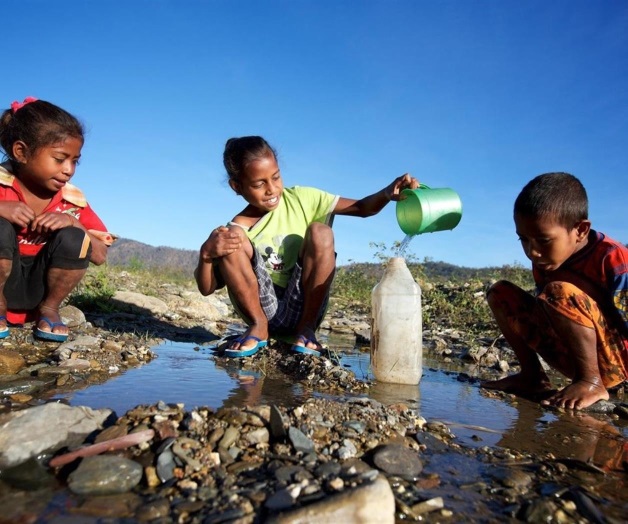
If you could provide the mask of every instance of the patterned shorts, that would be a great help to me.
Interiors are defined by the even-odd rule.
[[[595,330],[597,356],[600,375],[606,388],[615,386],[628,379],[628,343],[617,330],[610,326],[594,300],[573,284],[566,282],[550,282],[538,297],[534,297],[510,282],[500,280],[489,289],[491,301],[505,313],[510,327],[529,347],[540,355],[550,364],[559,369],[569,369],[573,367],[573,355],[566,343],[555,332],[546,313],[547,306],[575,323]]]
[[[303,309],[303,291],[301,286],[302,268],[299,262],[296,263],[286,288],[279,287],[273,283],[270,275],[266,269],[261,253],[255,248],[255,256],[252,261],[252,266],[258,282],[260,303],[269,323],[270,332],[276,334],[290,334],[296,327],[301,317]],[[316,324],[317,328],[322,321],[327,308],[329,296],[327,296],[322,304]],[[246,321],[248,320],[232,296],[230,297],[237,313]]]

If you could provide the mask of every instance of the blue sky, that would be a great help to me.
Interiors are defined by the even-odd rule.
[[[277,149],[285,184],[314,186],[345,197],[360,198],[380,189],[406,171],[431,187],[451,187],[460,194],[465,211],[457,229],[414,237],[408,250],[415,256],[475,267],[527,262],[519,246],[512,221],[512,203],[527,180],[547,171],[568,171],[579,177],[588,189],[593,227],[627,243],[626,201],[628,182],[628,3],[621,1],[556,0],[360,1],[188,1],[184,0],[88,1],[3,0],[4,77],[0,85],[0,105],[31,95],[57,104],[78,116],[89,129],[75,181],[112,232],[153,245],[197,249],[214,226],[228,222],[245,204],[228,188],[221,157],[227,138],[260,133]],[[390,245],[403,239],[392,203],[374,218],[337,217],[334,225],[339,263],[374,260],[370,241]]]

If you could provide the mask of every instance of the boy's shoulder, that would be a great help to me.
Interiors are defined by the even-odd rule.
[[[623,267],[625,269],[628,264],[628,248],[623,244],[613,239],[601,232],[592,230],[590,236],[588,245],[572,259],[572,266],[588,266],[599,267],[604,266],[608,268],[612,267],[617,268]]]
[[[616,252],[623,254],[624,256],[628,255],[628,247],[620,242],[613,239],[607,235],[603,233],[598,231],[594,231],[596,236],[593,248],[600,251],[611,252]]]

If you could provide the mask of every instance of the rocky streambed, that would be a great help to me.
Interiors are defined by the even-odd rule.
[[[235,322],[224,296],[202,298],[191,290],[165,285],[158,299],[127,290],[114,296],[115,312],[84,316],[77,308],[66,307],[62,314],[73,330],[69,341],[61,345],[34,341],[29,327],[15,328],[0,348],[0,383],[2,402],[0,421],[0,522],[153,522],[157,523],[366,522],[378,523],[414,521],[443,522],[624,522],[628,513],[628,489],[625,429],[628,410],[619,389],[608,403],[600,403],[584,414],[552,413],[566,427],[555,435],[542,434],[525,418],[510,433],[511,442],[493,446],[481,446],[482,427],[476,427],[479,445],[466,447],[455,440],[456,425],[424,418],[417,407],[408,403],[385,404],[369,397],[370,382],[358,378],[334,359],[334,348],[323,358],[291,355],[280,341],[273,341],[265,352],[235,364],[244,381],[253,374],[288,377],[313,395],[298,405],[244,403],[216,409],[161,402],[137,406],[122,414],[50,401],[61,393],[100,383],[156,358],[152,348],[162,339],[201,343],[220,338]],[[479,376],[503,372],[514,364],[509,349],[499,340],[469,335],[448,327],[425,332],[425,349],[439,361],[464,362],[478,373],[450,373],[451,381],[477,382]],[[325,330],[353,335],[359,343],[368,341],[368,322],[364,315],[332,307]],[[510,405],[539,406],[528,400],[493,392],[482,392]],[[219,365],[233,367],[235,363],[221,357],[219,345],[211,357]],[[577,417],[582,429],[574,432],[570,417]]]

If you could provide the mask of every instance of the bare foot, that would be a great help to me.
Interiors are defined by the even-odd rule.
[[[500,390],[505,392],[535,394],[542,393],[552,390],[551,385],[549,380],[545,374],[532,377],[518,373],[501,379],[481,382],[480,386],[487,389],[491,389]]]
[[[541,404],[570,409],[583,409],[591,405],[600,400],[608,400],[609,396],[608,392],[602,384],[600,379],[595,378],[591,380],[585,379],[578,380],[567,386],[548,399],[541,402]]]
[[[238,337],[238,340],[244,340],[248,337],[255,337],[262,341],[268,340],[268,327],[255,324],[252,324],[245,332],[242,336]],[[249,338],[243,345],[236,341],[232,343],[229,349],[243,351],[253,348],[258,343],[254,338]]]
[[[63,323],[60,315],[58,309],[43,305],[40,305],[39,310],[39,319],[37,323],[37,328],[42,331],[55,333],[56,334],[69,334],[69,328]],[[43,319],[47,319],[47,321]]]

